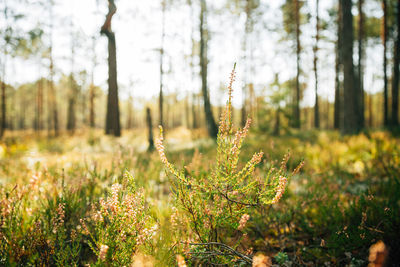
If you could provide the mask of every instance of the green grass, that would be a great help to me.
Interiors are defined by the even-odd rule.
[[[95,265],[98,257],[89,246],[92,237],[82,227],[81,218],[90,222],[93,209],[99,207],[99,200],[107,196],[112,184],[125,182],[123,177],[126,170],[133,174],[136,186],[144,189],[146,210],[159,227],[157,233],[146,246],[136,249],[136,260],[144,258],[156,266],[170,266],[176,264],[175,256],[186,251],[180,244],[186,237],[171,230],[171,217],[174,203],[169,180],[165,173],[157,152],[146,153],[144,132],[137,130],[117,139],[102,136],[99,132],[86,133],[72,137],[64,137],[48,140],[44,138],[8,138],[2,145],[0,164],[0,265],[14,266],[23,265],[51,265],[68,266],[90,264]],[[368,262],[368,250],[371,245],[382,239],[390,249],[389,263],[400,262],[400,147],[400,140],[385,132],[378,132],[350,137],[341,137],[335,132],[312,132],[273,137],[260,133],[251,133],[242,148],[242,159],[245,163],[251,156],[253,151],[264,150],[266,160],[260,163],[260,170],[255,174],[262,176],[272,162],[278,163],[289,149],[292,155],[287,168],[292,169],[304,159],[306,163],[299,174],[291,179],[288,189],[280,202],[252,214],[246,228],[247,237],[237,249],[244,252],[250,250],[270,256],[275,264],[289,262],[300,265],[310,264],[319,266],[329,262],[334,265],[365,266]],[[216,145],[205,138],[200,141],[192,140],[188,133],[181,138],[183,132],[171,130],[166,137],[167,157],[179,167],[185,166],[193,171],[207,172],[215,159]],[[65,205],[63,222],[59,224],[62,230],[53,231],[60,219],[57,209],[61,202]],[[132,257],[132,251],[120,251],[126,257]],[[183,221],[181,227],[187,231],[187,225]],[[39,177],[37,181],[31,180],[35,174]]]

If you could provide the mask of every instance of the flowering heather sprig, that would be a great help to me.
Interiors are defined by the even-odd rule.
[[[179,216],[178,213],[178,209],[175,207],[172,208],[172,213],[170,219],[170,220],[172,227],[176,228],[178,225]]]
[[[111,186],[111,198],[108,199],[107,204],[108,207],[114,214],[118,212],[120,207],[119,206],[119,191],[120,191],[122,186],[120,184],[116,183]]]
[[[106,257],[109,247],[107,245],[102,244],[100,247],[99,258],[102,262],[103,261],[107,258]]]
[[[110,193],[106,199],[100,199],[100,206],[98,210],[94,205],[90,214],[91,231],[87,230],[88,234],[92,240],[88,241],[91,248],[98,256],[98,261],[107,261],[106,256],[108,251],[109,258],[116,260],[123,265],[129,266],[132,260],[131,256],[141,245],[147,245],[156,233],[158,228],[157,224],[152,223],[152,220],[145,208],[144,193],[142,189],[136,190],[133,182],[133,176],[125,172],[123,185],[117,183],[112,185]],[[82,222],[83,228],[90,228],[83,224]],[[104,247],[106,243],[108,247]]]
[[[293,170],[292,175],[295,175],[299,173],[300,169],[304,166],[305,162],[306,161],[301,161],[299,165]]]
[[[56,234],[59,229],[64,225],[65,213],[65,204],[63,203],[59,203],[58,207],[56,212],[57,212],[56,218],[55,216],[53,219],[53,233]]]
[[[161,161],[166,165],[169,165],[169,163],[166,157],[165,152],[165,148],[163,144],[163,139],[164,141],[163,135],[163,131],[162,126],[159,126],[160,130],[160,137],[155,140],[155,144],[156,148],[159,153]]]
[[[30,184],[30,188],[32,189],[36,188],[36,187],[38,184],[41,176],[42,176],[41,172],[39,172],[37,173],[32,175],[32,176],[29,182]]]
[[[241,231],[242,230],[243,230],[246,225],[247,222],[250,218],[251,217],[247,214],[243,214],[239,222],[239,225],[237,229]]]
[[[281,167],[280,170],[286,171],[287,167],[286,168],[287,163],[290,158],[290,152],[287,152],[289,153],[285,154],[281,162],[280,167]]]
[[[144,244],[144,243],[155,235],[158,229],[158,227],[155,223],[151,228],[144,228],[141,233],[140,232],[138,236],[136,239],[137,245],[141,245]]]
[[[160,131],[160,135],[159,138],[156,138],[155,143],[156,148],[159,153],[160,157],[160,158],[163,163],[171,173],[178,176],[178,174],[177,172],[171,163],[169,163],[167,158],[165,154],[165,148],[163,144],[164,137],[163,136],[163,130],[162,126],[159,126]]]
[[[80,219],[80,225],[77,226],[77,230],[81,230],[82,228],[82,234],[88,235],[89,233],[90,235],[90,232],[84,219]]]
[[[246,137],[248,133],[251,124],[251,120],[249,117],[246,122],[245,126],[242,130],[238,130],[235,135],[235,137],[232,143],[231,154],[233,164],[232,169],[236,169],[239,158],[239,154],[242,144],[243,141]]]
[[[231,132],[232,128],[232,102],[233,84],[235,80],[236,76],[235,67],[236,69],[236,63],[235,63],[231,73],[228,85],[228,101],[226,106],[223,112],[222,112],[219,124],[219,134],[223,136],[227,135]]]
[[[287,182],[287,178],[283,176],[280,176],[279,179],[279,184],[274,198],[273,199],[271,203],[273,204],[278,202],[281,198],[282,197],[286,187]]]
[[[184,257],[181,255],[177,255],[176,258],[178,266],[179,267],[187,267]]]
[[[261,162],[262,158],[264,153],[262,151],[254,154],[253,155],[251,159],[236,176],[237,177],[241,180],[243,180],[244,179],[254,171],[256,165]]]
[[[162,128],[160,128],[160,136],[156,141],[156,146],[162,162],[164,163],[166,172],[172,176],[171,183],[173,187],[173,192],[178,203],[184,211],[190,226],[198,242],[203,243],[215,242],[215,240],[222,240],[220,235],[226,231],[243,230],[250,217],[248,214],[252,208],[257,208],[263,205],[268,205],[278,202],[281,198],[285,190],[288,177],[286,167],[290,154],[285,155],[279,168],[270,167],[264,178],[255,175],[255,167],[262,161],[263,155],[262,151],[255,153],[252,157],[241,169],[237,170],[242,143],[248,134],[251,123],[250,117],[243,128],[234,133],[232,123],[232,87],[235,77],[235,67],[231,74],[228,89],[228,99],[225,109],[222,114],[219,125],[219,132],[217,138],[217,154],[216,161],[211,164],[213,170],[203,169],[197,172],[190,168],[186,168],[186,171],[178,171],[167,159],[163,142]],[[175,213],[171,217],[172,226],[176,223]],[[233,237],[231,242],[241,242],[240,240],[236,241]],[[294,170],[298,172],[300,166]]]

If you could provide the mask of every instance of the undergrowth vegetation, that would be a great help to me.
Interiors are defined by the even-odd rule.
[[[222,118],[217,142],[197,141],[186,140],[187,146],[183,147],[168,141],[181,136],[183,129],[168,131],[167,142],[157,144],[162,161],[157,152],[146,152],[142,148],[143,138],[132,132],[119,139],[106,138],[97,132],[82,134],[69,139],[24,138],[18,140],[10,137],[1,144],[0,175],[0,266],[130,266],[175,266],[216,263],[241,266],[263,262],[267,267],[269,263],[285,266],[364,266],[368,264],[369,248],[374,244],[385,244],[389,253],[388,264],[400,263],[400,140],[386,132],[373,132],[344,138],[333,132],[294,132],[277,138],[255,131],[249,132],[250,123],[235,133],[232,124],[229,98],[227,108]],[[292,155],[289,161],[287,154],[289,149]]]
[[[234,132],[232,120],[232,90],[235,74],[233,69],[228,87],[228,101],[220,120],[219,131],[217,138],[217,151],[216,160],[212,169],[198,173],[194,170],[187,168],[180,171],[167,160],[163,143],[163,133],[161,128],[161,135],[155,144],[168,173],[171,177],[171,183],[177,206],[184,211],[183,218],[179,217],[179,211],[175,207],[173,219],[175,225],[177,220],[188,222],[191,230],[188,236],[189,241],[183,243],[192,247],[185,253],[197,264],[206,264],[210,265],[238,262],[252,264],[251,251],[237,251],[246,235],[244,230],[251,214],[265,206],[277,203],[283,195],[289,177],[286,168],[289,157],[288,153],[283,159],[279,167],[269,164],[265,174],[255,174],[256,165],[262,161],[263,152],[254,153],[251,159],[239,169],[238,163],[242,144],[249,131],[251,120],[247,120],[245,127]],[[293,171],[292,175],[297,174],[301,168],[302,163]]]

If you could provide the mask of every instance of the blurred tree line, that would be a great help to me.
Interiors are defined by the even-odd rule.
[[[153,121],[167,129],[182,126],[193,129],[206,127],[210,136],[215,137],[217,133],[217,122],[224,103],[212,105],[208,80],[209,46],[213,34],[209,29],[209,17],[219,17],[222,13],[245,17],[243,31],[240,35],[242,54],[241,62],[243,66],[242,107],[235,110],[235,119],[243,124],[248,116],[252,117],[260,130],[269,132],[277,135],[290,128],[307,129],[338,129],[344,134],[355,134],[366,128],[382,127],[399,128],[399,92],[400,0],[334,0],[328,10],[329,17],[321,17],[321,1],[283,0],[281,5],[282,19],[278,26],[267,27],[262,14],[269,8],[268,2],[257,0],[226,0],[224,5],[218,9],[207,0],[159,0],[159,7],[161,16],[159,60],[159,94],[150,100],[133,96],[134,83],[129,85],[129,98],[119,99],[117,68],[117,40],[111,26],[113,17],[118,11],[118,0],[97,0],[107,2],[108,10],[103,25],[98,25],[98,33],[90,37],[90,45],[81,45],[83,38],[71,18],[58,18],[52,10],[59,4],[56,0],[18,1],[3,0],[1,5],[2,25],[0,31],[1,41],[1,75],[0,136],[7,131],[32,129],[39,133],[47,130],[48,136],[55,136],[65,130],[73,134],[76,129],[93,128],[105,128],[106,134],[121,136],[121,130],[145,126],[156,113],[159,118]],[[165,40],[167,33],[168,12],[182,5],[187,5],[191,20],[191,52],[188,56],[187,63],[192,79],[199,79],[201,85],[198,91],[187,92],[183,97],[178,97],[178,92],[166,94],[164,81],[170,74],[165,58],[166,54]],[[271,84],[255,84],[255,62],[264,55],[255,54],[255,46],[261,30],[279,33],[281,43],[288,43],[292,50],[286,52],[292,60],[295,76],[284,81],[278,72]],[[383,77],[373,77],[373,81],[382,79],[382,92],[372,93],[365,88],[365,75],[367,47],[383,47],[382,60]],[[335,62],[334,66],[335,86],[329,89],[335,94],[334,103],[320,96],[320,74],[326,71],[321,54],[328,42],[334,45]],[[303,68],[303,58],[310,43],[303,43],[302,35],[306,29],[313,31],[311,44],[315,103],[313,107],[300,106],[307,85]],[[70,62],[70,73],[60,73],[54,54],[54,34],[60,24],[69,29],[70,53],[66,56]],[[7,81],[11,71],[10,62],[18,58],[37,62],[37,81],[15,85]],[[108,39],[108,89],[95,84],[93,77],[99,62],[95,47],[100,37],[99,32]],[[29,8],[21,13],[20,5],[37,6],[43,10],[42,16],[34,26],[23,21],[30,17]],[[82,50],[86,60],[91,62],[91,69],[78,69],[76,59],[82,56]],[[365,12],[367,4],[374,4],[377,12]],[[223,96],[223,84],[219,93]],[[55,80],[56,72],[60,78]]]

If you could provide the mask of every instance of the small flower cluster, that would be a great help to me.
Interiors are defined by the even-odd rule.
[[[242,230],[243,230],[246,225],[247,222],[250,218],[251,217],[247,214],[243,214],[239,222],[239,225],[237,229],[241,231]]]
[[[105,261],[106,257],[109,247],[107,245],[103,245],[103,243],[100,247],[99,255],[99,259],[102,261]]]
[[[65,204],[63,203],[59,203],[56,213],[56,215],[57,216],[53,217],[53,233],[56,234],[59,230],[63,228],[64,224],[65,214]]]
[[[184,257],[181,255],[177,255],[176,258],[178,266],[179,267],[187,267]]]
[[[111,186],[110,195],[105,199],[100,199],[100,209],[94,209],[90,215],[91,221],[94,225],[90,231],[86,223],[82,223],[84,229],[88,231],[93,241],[91,248],[97,253],[99,261],[105,261],[108,255],[114,259],[119,259],[119,262],[123,262],[130,264],[134,253],[139,246],[146,246],[155,235],[159,226],[153,223],[145,207],[143,190],[136,190],[133,185],[129,184],[124,186],[120,184],[116,183]],[[134,178],[129,174],[123,176],[131,181]]]
[[[178,219],[179,221],[178,209],[175,207],[172,208],[172,213],[170,219],[171,224],[174,228],[178,227]]]
[[[137,245],[141,245],[144,244],[144,243],[155,235],[158,229],[158,227],[156,224],[150,228],[144,228],[142,232],[137,236],[136,241]]]
[[[275,195],[272,201],[273,204],[278,202],[281,198],[282,197],[286,187],[287,182],[287,178],[283,176],[280,176],[279,178],[279,182],[277,190]]]

